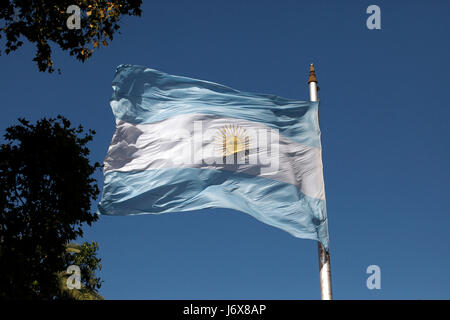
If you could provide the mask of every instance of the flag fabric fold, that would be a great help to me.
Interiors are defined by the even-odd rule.
[[[116,128],[104,162],[104,186],[97,213],[108,215],[155,214],[197,210],[209,208],[228,208],[246,213],[265,223],[289,232],[296,237],[319,240],[328,251],[328,232],[318,112],[318,103],[286,99],[276,96],[242,92],[211,82],[171,75],[140,66],[122,65],[117,68],[113,83],[113,95],[110,102],[116,121]]]

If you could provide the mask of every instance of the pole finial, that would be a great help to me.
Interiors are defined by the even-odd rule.
[[[316,77],[315,72],[314,64],[312,62],[310,65],[310,76],[309,74],[308,84],[312,82],[316,82],[316,83],[318,82]]]

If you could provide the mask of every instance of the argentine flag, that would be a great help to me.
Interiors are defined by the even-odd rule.
[[[241,92],[216,83],[171,75],[141,66],[121,65],[117,68],[113,83],[113,95],[110,102],[116,121],[116,128],[104,162],[104,186],[97,212],[106,215],[156,214],[197,210],[208,208],[229,208],[246,213],[265,223],[282,229],[296,237],[319,240],[328,251],[328,233],[318,112],[318,103],[285,99],[277,96]]]

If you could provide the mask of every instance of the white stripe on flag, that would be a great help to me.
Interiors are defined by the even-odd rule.
[[[323,172],[320,148],[304,145],[291,140],[280,134],[276,130],[257,122],[233,118],[226,118],[202,114],[183,114],[155,123],[134,125],[123,121],[119,121],[106,157],[104,171],[105,173],[113,171],[126,172],[171,168],[202,168],[234,171],[288,183],[297,186],[302,193],[310,197],[325,200],[324,191]],[[227,149],[235,147],[237,151],[236,156]]]

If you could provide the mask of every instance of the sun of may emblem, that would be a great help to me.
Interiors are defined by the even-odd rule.
[[[236,154],[244,151],[246,156],[248,155],[249,147],[249,138],[246,130],[241,127],[237,125],[231,124],[233,125],[225,125],[217,131],[218,133],[215,138],[216,143],[223,156],[226,157],[230,155]]]

